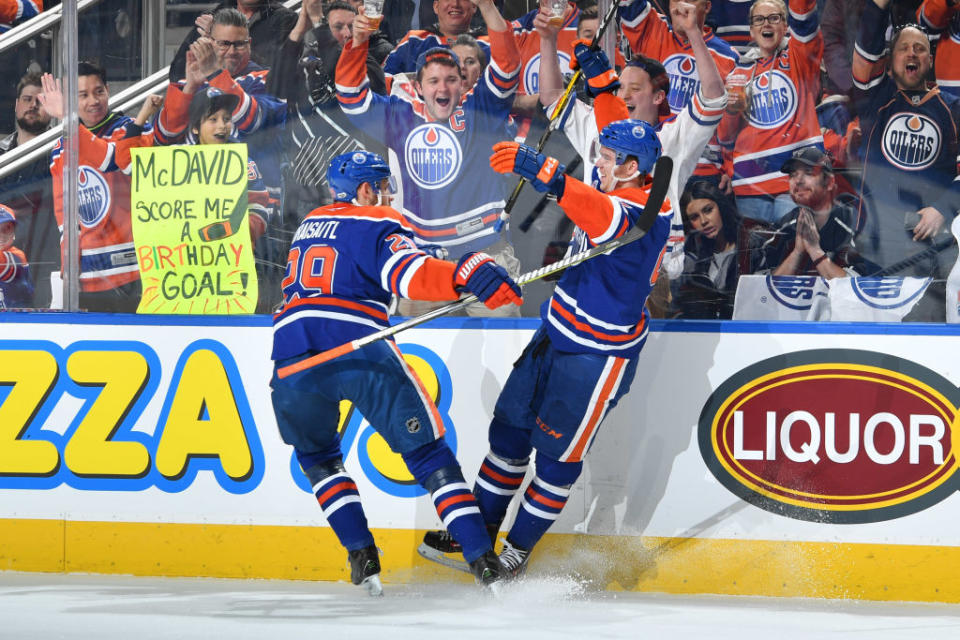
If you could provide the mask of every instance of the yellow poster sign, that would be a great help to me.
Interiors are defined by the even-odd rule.
[[[247,210],[248,161],[246,144],[227,144],[136,148],[132,150],[132,228],[143,288],[138,313],[177,314],[234,314],[253,313],[259,295]]]

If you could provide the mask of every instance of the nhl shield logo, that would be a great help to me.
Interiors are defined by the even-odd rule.
[[[901,169],[909,171],[919,171],[932,165],[938,157],[941,147],[942,135],[939,126],[928,116],[918,113],[897,113],[888,121],[883,133],[881,149],[888,162]]]
[[[459,174],[463,156],[459,141],[449,129],[437,123],[428,123],[415,128],[408,134],[405,144],[405,160],[408,176],[420,187],[426,189],[440,189],[450,184]]]
[[[85,165],[80,165],[78,172],[78,182],[79,186],[78,195],[79,206],[78,213],[81,224],[85,227],[92,228],[99,224],[105,217],[110,208],[111,202],[110,190],[104,177],[97,170]]]
[[[780,71],[774,71],[759,75],[752,80],[750,87],[750,101],[746,116],[752,126],[762,129],[770,129],[780,126],[795,116],[798,106],[798,96],[796,88],[788,76]]]
[[[700,84],[698,72],[692,56],[684,54],[676,54],[667,57],[663,64],[669,78],[670,88],[668,100],[672,112],[676,113],[682,110],[696,92]]]

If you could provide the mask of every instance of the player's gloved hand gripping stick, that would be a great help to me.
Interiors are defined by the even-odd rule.
[[[636,224],[622,236],[582,252],[568,256],[559,261],[522,275],[514,281],[522,286],[623,246],[644,237],[656,220],[667,193],[673,165],[671,158],[662,155],[658,160],[654,170],[654,177],[648,199]],[[469,295],[460,300],[361,338],[278,369],[277,373],[280,378],[284,378],[348,353],[355,351],[367,345],[463,308],[478,299],[476,295]]]
[[[574,88],[584,72],[582,68],[577,68],[575,73],[566,86],[564,91],[549,118],[549,124],[537,143],[537,153],[542,152],[561,115],[565,110],[573,93]],[[613,0],[608,11],[604,16],[594,36],[590,48],[595,50],[609,25],[613,22],[620,0]],[[509,216],[518,199],[523,187],[527,180],[521,177],[506,203],[504,209],[504,216]]]

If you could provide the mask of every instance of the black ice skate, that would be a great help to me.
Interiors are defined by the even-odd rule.
[[[499,558],[503,567],[505,580],[511,580],[518,579],[524,575],[527,568],[530,551],[515,546],[505,539],[503,545]]]
[[[376,546],[372,545],[361,549],[347,552],[351,569],[351,580],[353,584],[362,586],[372,596],[382,596],[382,585],[379,575],[381,570],[379,558],[379,552]]]
[[[469,564],[470,570],[473,574],[478,584],[485,586],[495,593],[498,591],[498,583],[504,578],[504,569],[498,556],[492,549]]]
[[[465,572],[472,573],[470,566],[462,559],[462,547],[447,530],[431,530],[426,533],[422,542],[418,548],[418,554],[427,559],[447,567]],[[486,525],[491,544],[495,547],[500,525]]]

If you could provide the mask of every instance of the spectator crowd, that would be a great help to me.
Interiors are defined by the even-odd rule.
[[[79,62],[80,194],[78,211],[81,308],[93,311],[135,311],[142,293],[130,224],[130,148],[143,146],[243,142],[248,146],[250,229],[260,282],[260,313],[276,307],[292,234],[309,211],[332,201],[325,173],[331,159],[347,151],[369,150],[390,158],[398,192],[394,202],[422,249],[455,261],[466,252],[484,250],[514,276],[560,258],[569,231],[552,200],[532,193],[510,212],[504,209],[515,184],[489,167],[493,144],[504,140],[536,140],[556,120],[549,151],[589,182],[597,179],[598,145],[594,108],[615,90],[632,117],[654,126],[674,164],[670,194],[675,221],[649,308],[659,318],[731,319],[740,276],[931,278],[930,284],[907,320],[942,322],[949,305],[947,279],[958,257],[950,226],[960,208],[958,129],[960,118],[960,4],[947,0],[621,0],[607,28],[614,36],[613,66],[602,87],[591,69],[563,110],[556,106],[575,68],[575,47],[588,45],[607,17],[594,0],[386,0],[376,16],[370,0],[305,0],[297,12],[273,0],[228,0],[196,17],[171,63],[166,95],[149,97],[134,117],[110,110],[111,79],[128,77],[111,67],[109,51]],[[5,157],[64,117],[64,98],[56,78],[33,65],[7,77],[15,87],[13,132],[0,135],[0,308],[47,307],[55,297],[50,274],[61,271],[63,219],[61,144],[40,161],[4,170]],[[0,0],[0,34],[44,11],[41,0]],[[406,303],[398,312],[413,316],[430,309],[431,303]],[[490,315],[481,304],[467,313]]]

